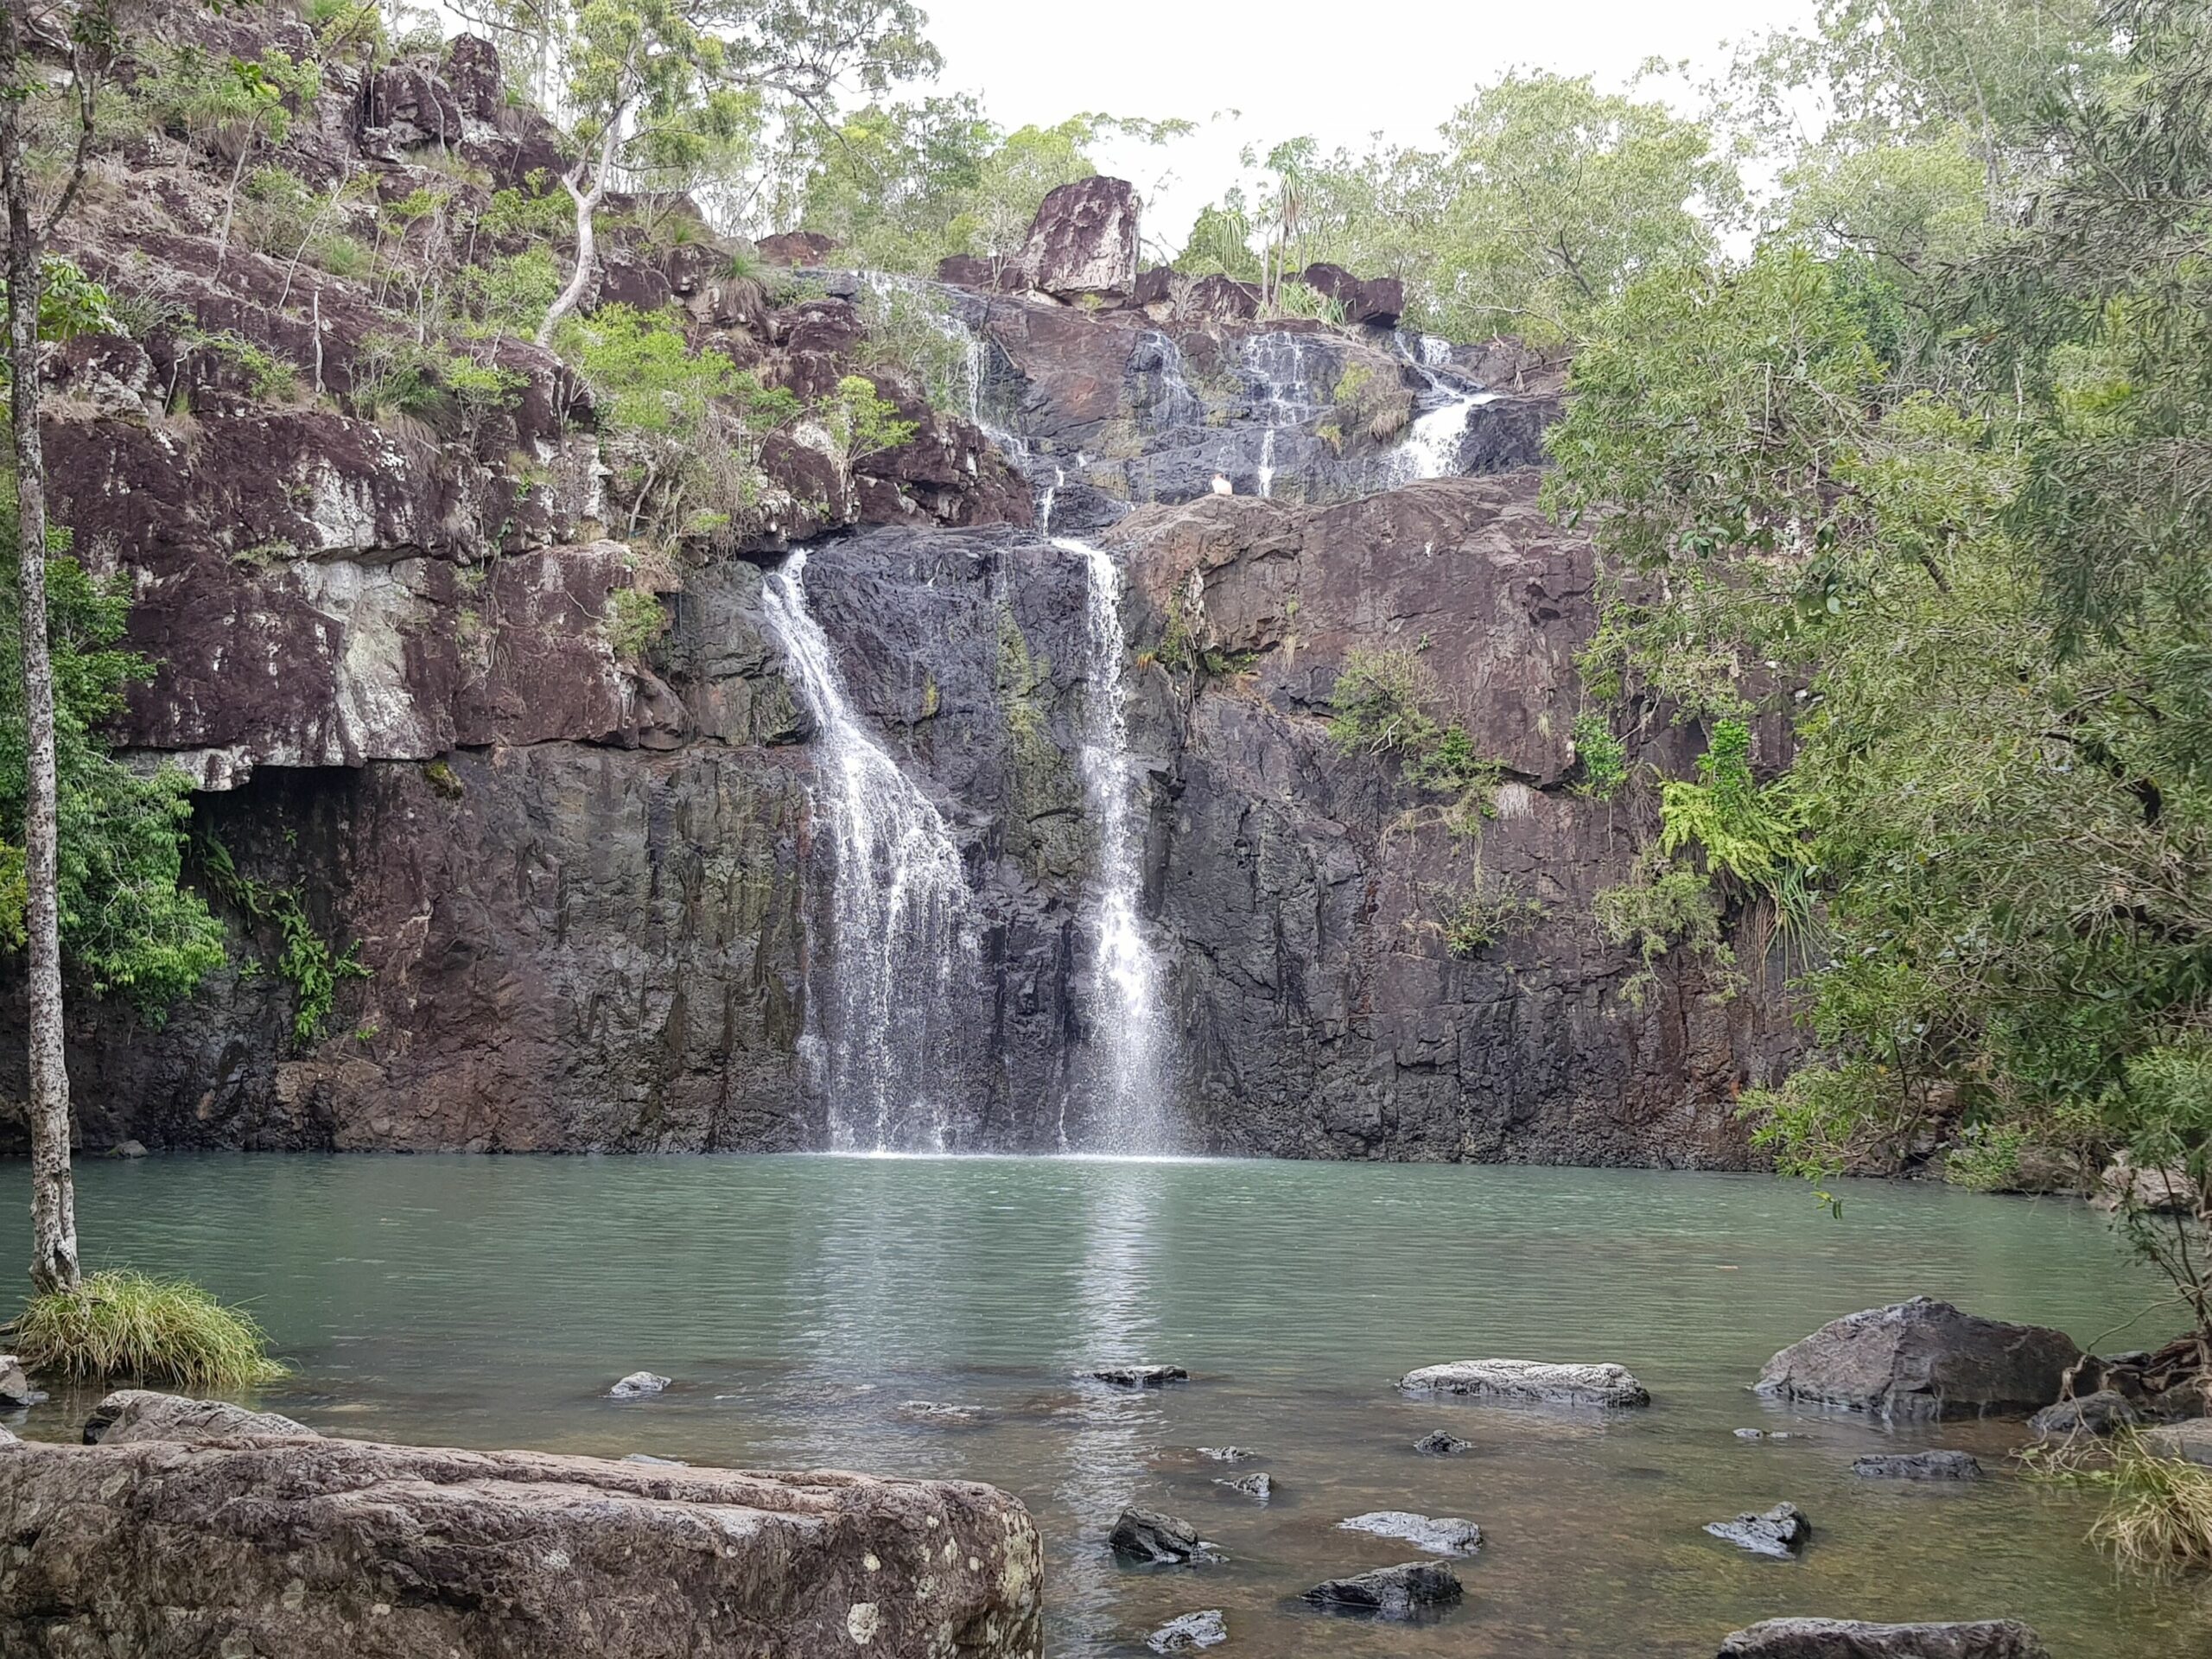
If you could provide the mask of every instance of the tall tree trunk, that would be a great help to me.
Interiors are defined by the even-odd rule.
[[[80,1281],[70,1160],[72,1118],[64,1053],[57,883],[58,823],[53,682],[47,620],[45,474],[39,429],[39,317],[45,237],[34,215],[21,119],[21,96],[0,92],[0,185],[6,207],[10,440],[18,508],[20,631],[27,746],[25,845],[29,961],[29,1117],[32,1151],[33,1281],[40,1291],[75,1291]],[[17,0],[0,5],[0,73],[11,86],[22,86],[29,72],[18,32]]]

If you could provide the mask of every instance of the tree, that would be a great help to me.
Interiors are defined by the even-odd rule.
[[[582,301],[595,269],[594,214],[617,177],[633,183],[683,172],[709,147],[753,129],[764,119],[830,121],[838,86],[849,75],[877,92],[899,79],[935,72],[940,59],[919,33],[925,18],[909,0],[518,0],[502,10],[516,27],[540,31],[562,67],[561,92],[552,106],[565,114],[576,156],[562,181],[574,205],[575,250],[569,277],[538,327],[538,343],[550,346],[561,321]]]
[[[70,10],[11,2],[0,9],[0,194],[5,207],[10,444],[16,491],[20,649],[25,736],[24,848],[24,930],[28,949],[29,1124],[32,1147],[33,1281],[41,1292],[74,1292],[81,1280],[69,1156],[72,1121],[63,1040],[54,684],[48,638],[46,476],[39,427],[40,324],[47,245],[79,195],[94,140],[98,92],[120,48],[119,0],[92,0]],[[69,60],[65,121],[74,130],[61,188],[47,203],[39,201],[32,131],[48,87],[30,48],[35,29],[66,38]]]
[[[1972,1185],[2016,1186],[2054,1158],[2094,1168],[2119,1153],[2176,1174],[2193,1217],[2129,1201],[2122,1217],[2212,1343],[2212,1269],[2201,1243],[2212,1214],[2212,22],[2197,5],[2136,0],[2108,16],[2123,62],[2094,38],[2071,60],[2039,137],[2009,129],[2021,165],[1993,200],[1982,156],[1961,169],[1958,124],[1946,118],[1836,156],[1884,158],[1853,182],[1834,168],[1798,181],[1875,237],[1822,235],[1795,201],[1746,266],[1650,274],[1598,314],[1573,368],[1570,414],[1552,433],[1554,506],[1590,519],[1607,564],[1605,614],[1586,664],[1594,691],[1705,722],[1712,747],[1699,779],[1665,785],[1659,853],[1732,904],[1801,900],[1795,916],[1815,1057],[1781,1088],[1746,1096],[1757,1137],[1787,1167],[1816,1177],[1929,1158]],[[1754,776],[1747,719],[1754,711],[1789,717],[1792,753],[1767,753]]]

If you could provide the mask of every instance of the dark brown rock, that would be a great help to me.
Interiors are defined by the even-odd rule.
[[[1000,286],[1000,272],[988,259],[965,254],[950,256],[940,261],[936,270],[937,280],[941,283],[982,290],[992,289]]]
[[[1827,1618],[1782,1618],[1764,1622],[1729,1634],[1719,1649],[1719,1659],[2049,1659],[2048,1651],[2031,1628],[2012,1620],[1996,1620],[1887,1624]]]
[[[1395,277],[1360,278],[1341,266],[1324,263],[1308,266],[1295,279],[1343,307],[1345,323],[1387,327],[1395,325],[1405,307],[1402,283]]]
[[[912,1659],[956,1650],[983,1659],[1039,1656],[1040,1548],[1027,1513],[1007,1494],[972,1483],[883,1480],[850,1473],[759,1474],[533,1454],[415,1448],[311,1437],[12,1446],[0,1462],[0,1511],[10,1516],[10,1555],[0,1570],[0,1650],[127,1652],[153,1659],[238,1649],[274,1659],[418,1659],[547,1653],[639,1659],[862,1651]]]
[[[2056,1330],[1986,1320],[1924,1296],[1839,1319],[1770,1359],[1756,1386],[1763,1395],[1914,1421],[1994,1412],[2025,1414],[2056,1400],[2068,1370],[2083,1357],[2072,1340]]]
[[[1172,299],[1176,276],[1171,266],[1156,266],[1143,270],[1137,276],[1131,293],[1131,304],[1141,308],[1168,304]]]
[[[1135,187],[1126,181],[1096,175],[1058,187],[1043,198],[1018,264],[1027,286],[1065,300],[1090,295],[1112,299],[1126,298],[1135,283],[1140,203]]]
[[[760,257],[772,264],[792,267],[819,265],[840,246],[835,238],[821,232],[798,231],[775,233],[760,239],[755,245]]]
[[[1413,1620],[1457,1604],[1463,1597],[1462,1586],[1455,1572],[1439,1562],[1407,1562],[1325,1581],[1303,1592],[1302,1599],[1326,1610],[1398,1622]]]
[[[1189,324],[1226,323],[1251,321],[1257,315],[1262,295],[1256,286],[1217,272],[1193,279],[1185,289],[1175,308],[1179,320]]]
[[[1200,1540],[1195,1528],[1180,1518],[1141,1507],[1126,1507],[1117,1517],[1109,1535],[1109,1545],[1116,1555],[1131,1561],[1155,1564],[1186,1564],[1216,1559],[1217,1553]]]

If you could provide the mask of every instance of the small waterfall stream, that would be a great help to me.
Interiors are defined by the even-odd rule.
[[[1320,407],[1310,396],[1313,376],[1306,361],[1309,336],[1291,333],[1270,333],[1251,336],[1246,342],[1243,353],[1245,372],[1262,391],[1266,421],[1256,470],[1259,495],[1270,498],[1275,474],[1276,435],[1280,429],[1294,426],[1318,414]]]
[[[1135,764],[1128,750],[1122,674],[1128,651],[1121,615],[1122,577],[1118,564],[1108,553],[1080,540],[1061,537],[1053,545],[1085,561],[1088,580],[1085,708],[1078,763],[1088,809],[1099,829],[1096,941],[1089,993],[1092,1027],[1106,1059],[1090,1150],[1128,1153],[1163,1151],[1168,1139],[1157,965],[1141,923],[1142,838]]]
[[[828,985],[810,995],[810,1033],[821,1055],[832,1150],[946,1149],[950,1107],[958,1084],[951,993],[971,977],[976,947],[962,857],[942,814],[910,780],[850,706],[826,636],[808,607],[803,581],[808,555],[800,549],[765,581],[765,610],[798,692],[818,728],[814,745],[826,821],[836,849]]]
[[[1416,368],[1432,391],[1446,398],[1440,405],[1416,418],[1388,462],[1388,486],[1454,475],[1459,471],[1459,455],[1474,410],[1496,400],[1496,394],[1486,391],[1465,391],[1447,385],[1433,371],[1450,364],[1451,344],[1433,335],[1419,334],[1411,348],[1401,331],[1391,335],[1401,353]]]

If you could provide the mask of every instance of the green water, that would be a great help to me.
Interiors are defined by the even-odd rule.
[[[1751,1177],[1450,1166],[1020,1160],[336,1158],[259,1156],[96,1163],[80,1172],[81,1217],[92,1261],[188,1273],[257,1311],[299,1376],[260,1400],[328,1431],[406,1440],[984,1478],[1019,1493],[1046,1532],[1052,1653],[1072,1656],[1140,1652],[1142,1633],[1179,1611],[1224,1608],[1236,1655],[1649,1658],[1709,1655],[1728,1629],[1789,1612],[1889,1618],[2015,1615],[2037,1625],[2059,1656],[2212,1651],[2212,1604],[2194,1585],[2120,1578],[2082,1541],[2093,1502],[2005,1471],[2018,1426],[1982,1422],[1890,1434],[1843,1415],[1791,1417],[1745,1392],[1766,1356],[1831,1317],[1919,1292],[2092,1339],[2159,1294],[2084,1207],[1907,1186],[1852,1185],[1837,1221],[1798,1186]],[[1486,1533],[1460,1611],[1420,1629],[1361,1625],[1309,1612],[1294,1596],[1318,1578],[1415,1556],[1409,1546],[1336,1529],[1343,1516],[1383,1507],[1476,1519]],[[1656,1395],[1649,1411],[1600,1416],[1403,1399],[1393,1381],[1415,1364],[1488,1355],[1627,1363]],[[1230,1559],[1207,1569],[1119,1569],[1103,1542],[1114,1513],[1132,1500],[1188,1516]],[[1852,1455],[1928,1445],[1968,1447],[1993,1478],[1950,1491],[1853,1481]],[[1801,1561],[1760,1561],[1702,1535],[1701,1523],[1789,1498],[1808,1511],[1816,1536]],[[1131,1357],[1187,1365],[1189,1386],[1133,1397],[1076,1379],[1090,1363]],[[1224,1471],[1189,1450],[1228,1442],[1255,1449],[1278,1490],[1265,1509],[1211,1484]],[[643,1367],[677,1379],[666,1395],[629,1405],[602,1398],[614,1377]],[[972,1427],[919,1422],[899,1409],[913,1399],[980,1408]],[[1477,1446],[1457,1460],[1418,1457],[1411,1442],[1442,1425]],[[27,1432],[67,1435],[79,1400],[35,1411]],[[1802,1440],[1745,1443],[1730,1431],[1751,1425],[1803,1431]],[[0,1203],[19,1209],[24,1170],[0,1169]],[[2153,1320],[2107,1348],[2167,1335]]]

